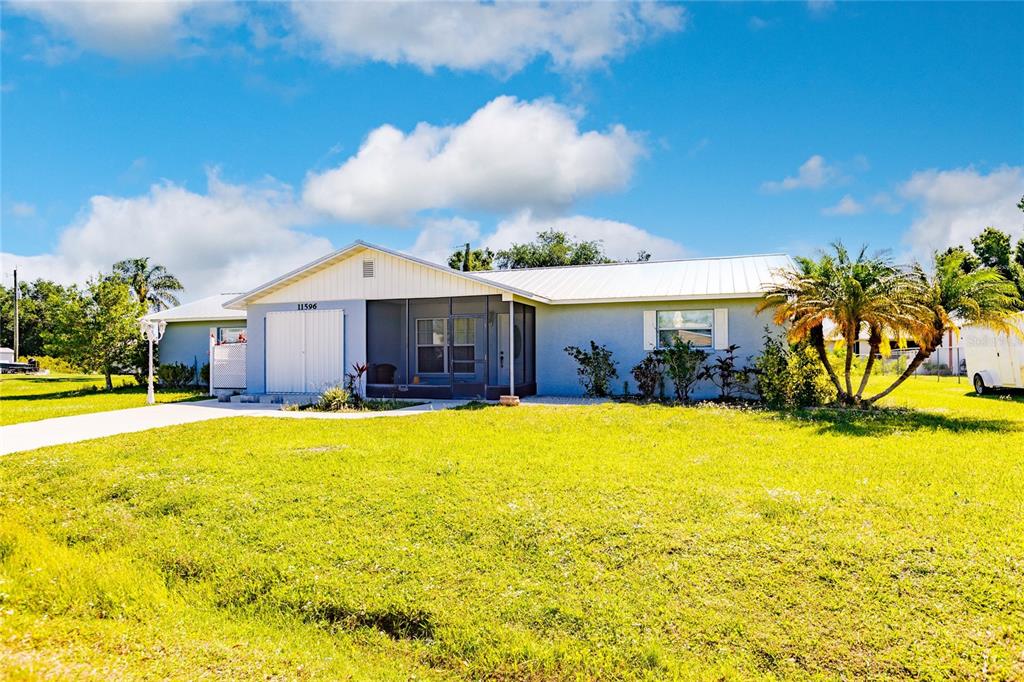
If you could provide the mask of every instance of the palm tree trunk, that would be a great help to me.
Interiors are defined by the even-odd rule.
[[[869,353],[866,364],[864,373],[854,399],[856,401],[860,401],[869,379],[875,360],[876,355],[878,355],[881,342],[881,331],[873,328],[870,330],[869,343]]]
[[[930,347],[921,347],[911,362],[905,370],[891,385],[881,392],[862,402],[865,406],[869,406],[881,399],[885,397],[899,386],[916,371],[917,368],[934,352],[934,348]]]
[[[837,390],[837,397],[840,403],[845,403],[848,398],[848,394],[844,392],[840,381],[828,358],[827,351],[825,347],[823,330],[820,325],[811,330],[809,337],[810,342],[816,351],[820,361],[823,365],[827,374]]]
[[[844,376],[847,396],[852,397],[853,393],[851,377],[852,367],[852,357],[854,349],[854,345],[857,339],[857,329],[852,335],[848,333],[845,335],[846,343],[846,350],[844,372]]]

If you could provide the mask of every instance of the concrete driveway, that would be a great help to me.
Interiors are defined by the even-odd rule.
[[[213,400],[167,404],[55,418],[0,427],[0,455],[27,450],[188,423],[238,416],[253,416],[292,419],[360,419],[411,416],[463,404],[467,401],[432,401],[398,410],[379,412],[326,413],[304,411],[282,411],[279,405],[257,404],[223,403]]]

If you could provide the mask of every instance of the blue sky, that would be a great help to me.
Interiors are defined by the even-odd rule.
[[[15,264],[24,275],[80,280],[119,258],[148,254],[182,275],[190,298],[220,290],[244,289],[358,237],[436,259],[463,241],[501,247],[553,224],[582,238],[599,238],[619,258],[646,247],[657,258],[766,252],[809,253],[835,239],[892,250],[903,259],[966,240],[989,223],[1024,236],[1024,216],[1015,207],[1024,187],[1024,3],[572,5],[189,5],[153,3],[145,9],[104,12],[88,5],[3,4],[0,209],[4,279]]]

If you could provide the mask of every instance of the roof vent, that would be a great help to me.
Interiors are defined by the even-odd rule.
[[[362,260],[362,274],[363,278],[373,278],[375,274],[375,260]]]

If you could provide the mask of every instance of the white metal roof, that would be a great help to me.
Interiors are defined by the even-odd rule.
[[[326,268],[366,249],[376,250],[414,262],[426,267],[492,286],[509,293],[543,303],[562,304],[623,301],[745,298],[762,296],[766,286],[778,282],[777,270],[795,268],[793,261],[786,254],[775,254],[646,262],[486,271],[461,272],[396,251],[361,241],[357,241],[243,294],[222,296],[220,303],[236,310],[242,309],[252,300]]]
[[[148,315],[145,319],[162,320],[169,322],[203,321],[212,320],[246,320],[246,310],[234,310],[225,308],[224,304],[228,301],[237,297],[238,293],[224,293],[207,297],[166,310]]]
[[[473,272],[475,276],[502,286],[530,292],[555,304],[641,300],[668,300],[753,297],[762,296],[766,286],[778,281],[777,270],[794,268],[792,260],[785,254],[689,259],[640,263],[625,263]]]

